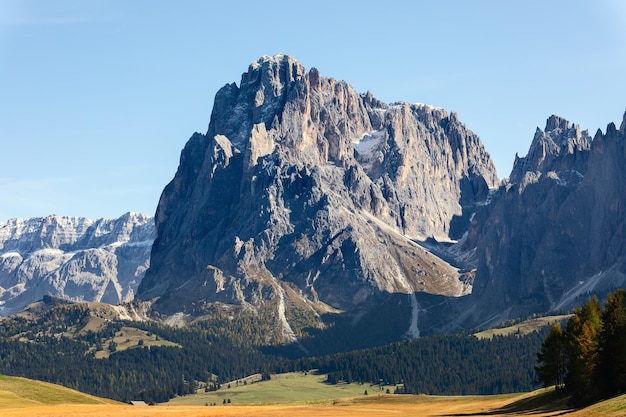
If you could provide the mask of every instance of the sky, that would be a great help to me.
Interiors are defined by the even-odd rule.
[[[619,126],[626,109],[626,2],[618,0],[408,1],[250,1],[28,0],[0,0],[0,220],[57,215],[116,218],[129,211],[154,214],[162,190],[175,174],[182,148],[194,132],[206,133],[216,91],[227,83],[238,82],[250,63],[265,55],[291,54],[307,68],[316,67],[322,75],[349,82],[358,92],[370,91],[383,102],[426,103],[456,112],[460,120],[480,137],[494,161],[500,178],[509,175],[516,152],[525,156],[537,127],[544,128],[546,119],[554,113],[594,133],[612,121]]]

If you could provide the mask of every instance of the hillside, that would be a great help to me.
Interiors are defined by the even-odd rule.
[[[225,384],[216,392],[200,392],[195,394],[178,397],[170,400],[167,404],[173,406],[189,405],[222,404],[229,399],[233,405],[285,404],[296,404],[315,403],[357,397],[363,395],[366,390],[370,396],[385,393],[387,389],[392,394],[396,386],[390,385],[386,386],[378,385],[352,383],[331,384],[325,383],[327,376],[316,372],[292,372],[284,374],[272,375],[270,380],[248,384],[230,384],[230,388]]]
[[[72,404],[120,404],[115,401],[93,396],[58,385],[19,377],[15,377],[0,375],[0,409],[27,407],[43,405]]]
[[[370,383],[383,381],[391,385],[403,382],[401,393],[423,393],[447,395],[504,393],[527,391],[536,387],[534,374],[535,356],[546,334],[538,333],[481,340],[469,335],[434,336],[407,340],[378,348],[333,354],[333,346],[329,346],[330,354],[294,359],[285,348],[266,349],[251,323],[226,316],[221,320],[203,321],[178,328],[155,322],[119,320],[117,307],[99,303],[69,303],[48,296],[45,301],[34,305],[22,315],[3,318],[0,328],[0,373],[59,383],[71,388],[121,401],[138,400],[164,402],[174,397],[217,385],[253,374],[271,374],[318,369],[325,374],[331,374],[328,380],[341,386],[342,381]]]

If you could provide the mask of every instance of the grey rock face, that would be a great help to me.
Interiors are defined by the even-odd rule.
[[[624,130],[625,122],[618,131],[613,123],[608,126],[605,134],[599,131],[591,142],[587,133],[555,116],[548,119],[545,132],[537,131],[527,157],[517,158],[509,182],[502,186],[492,198],[492,203],[477,213],[466,238],[459,245],[468,251],[476,250],[478,268],[471,301],[477,306],[474,324],[490,317],[495,321],[540,311],[574,306],[591,293],[602,293],[626,284],[626,236],[625,232],[626,210],[626,151]]]
[[[334,309],[350,311],[363,307],[378,294],[426,292],[458,297],[471,291],[471,283],[462,273],[415,243],[415,239],[449,240],[465,231],[463,224],[497,182],[495,169],[479,138],[465,127],[454,113],[424,105],[403,103],[385,104],[375,99],[371,93],[357,94],[348,83],[321,76],[315,68],[307,72],[295,59],[284,55],[259,58],[242,76],[240,85],[228,84],[217,93],[207,135],[195,133],[183,149],[178,172],[162,193],[156,216],[157,235],[153,248],[151,265],[138,291],[139,299],[159,298],[153,308],[166,315],[182,312],[200,315],[211,305],[217,303],[269,308],[277,324],[273,342],[293,340],[298,329],[291,326],[298,310],[315,316]]]
[[[5,224],[0,224],[0,314],[12,314],[47,294],[79,301],[100,301],[114,304],[132,300],[145,271],[149,265],[150,250],[154,237],[154,223],[152,217],[133,213],[128,213],[117,219],[101,219],[94,221],[85,218],[52,216],[28,219],[11,219]]]
[[[591,138],[586,130],[582,132],[578,125],[570,126],[570,122],[553,115],[547,120],[545,131],[541,131],[538,127],[526,157],[520,158],[516,155],[513,168],[508,181],[513,184],[523,184],[529,173],[535,176],[555,172],[577,171],[584,176],[587,165],[587,160],[591,143]]]

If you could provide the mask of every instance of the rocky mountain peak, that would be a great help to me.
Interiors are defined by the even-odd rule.
[[[553,115],[547,119],[545,130],[537,129],[527,155],[521,158],[516,155],[512,171],[509,177],[509,184],[528,184],[530,176],[535,179],[550,172],[571,171],[575,171],[583,175],[586,169],[588,154],[592,141],[587,130],[581,131],[580,126],[575,124],[573,125],[568,121],[558,116]]]
[[[563,118],[555,115],[551,115],[547,120],[545,130],[547,132],[558,130],[557,129],[562,131],[570,129],[570,122]]]
[[[264,102],[265,95],[269,98],[278,97],[282,96],[283,87],[302,78],[306,72],[305,68],[295,59],[290,56],[282,54],[277,54],[273,56],[264,56],[250,64],[247,72],[242,75],[240,84],[241,88],[248,88],[262,92],[254,103],[260,107]]]
[[[455,114],[436,107],[399,102],[386,105],[370,93],[358,94],[349,83],[323,76],[314,68],[307,72],[295,59],[284,54],[253,61],[241,78],[241,85],[228,84],[217,93],[207,134],[194,134],[183,150],[177,174],[162,194],[156,217],[157,233],[150,266],[137,294],[140,299],[156,299],[155,310],[167,315],[182,312],[199,316],[216,304],[246,306],[269,311],[277,329],[273,340],[293,339],[299,325],[288,317],[315,317],[330,309],[368,309],[381,294],[411,294],[417,291],[458,296],[471,292],[471,280],[462,278],[463,273],[437,257],[431,258],[413,239],[449,240],[467,228],[468,219],[498,180],[491,160],[477,136],[465,127]],[[410,334],[420,333],[413,325]]]
[[[610,122],[604,134],[599,129],[591,141],[587,132],[554,115],[547,122],[545,131],[537,130],[526,158],[517,158],[509,183],[492,196],[491,203],[477,213],[465,243],[465,250],[477,250],[477,271],[472,294],[472,303],[477,306],[475,320],[485,321],[490,314],[495,322],[536,311],[567,308],[583,302],[594,292],[600,296],[626,283],[626,229],[624,220],[626,216],[626,133]]]
[[[240,86],[233,84],[226,85],[217,94],[208,134],[210,138],[220,135],[230,141],[239,151],[244,152],[249,166],[256,164],[258,158],[268,154],[277,146],[283,147],[284,154],[299,158],[305,155],[311,164],[330,159],[340,161],[351,155],[350,141],[338,142],[339,136],[356,137],[371,129],[368,116],[360,96],[348,84],[321,77],[316,69],[307,72],[299,62],[290,56],[279,54],[272,57],[266,56],[252,63],[242,76]],[[326,111],[330,106],[340,113]]]
[[[27,219],[11,218],[0,229],[0,250],[7,252],[12,251],[27,253],[40,249],[50,248],[57,249],[74,244],[85,232],[94,223],[89,219],[78,217],[74,217],[52,215],[45,217]]]
[[[51,215],[44,217],[31,218],[27,219],[15,218],[9,219],[7,223],[0,225],[0,251],[6,252],[13,251],[26,254],[43,249],[56,249],[65,250],[69,248],[75,250],[102,246],[117,242],[127,242],[131,240],[151,241],[153,232],[152,223],[152,217],[142,214],[129,212],[116,219],[104,219],[93,220],[81,217]]]

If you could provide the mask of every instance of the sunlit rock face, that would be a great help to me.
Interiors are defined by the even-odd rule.
[[[153,247],[151,265],[139,289],[138,298],[155,300],[154,310],[166,316],[179,312],[199,316],[216,305],[230,305],[269,311],[276,329],[269,339],[276,342],[293,340],[300,330],[296,316],[318,317],[328,311],[354,311],[370,308],[381,294],[411,294],[423,292],[457,297],[471,292],[471,278],[417,244],[416,240],[450,241],[463,235],[477,206],[484,202],[498,181],[493,163],[478,138],[459,121],[455,113],[422,104],[397,103],[387,104],[375,99],[371,93],[359,94],[347,83],[322,76],[316,68],[307,71],[297,60],[283,54],[256,60],[242,76],[240,84],[227,84],[217,93],[207,134],[194,133],[182,151],[178,172],[162,193],[156,216],[157,236]]]

